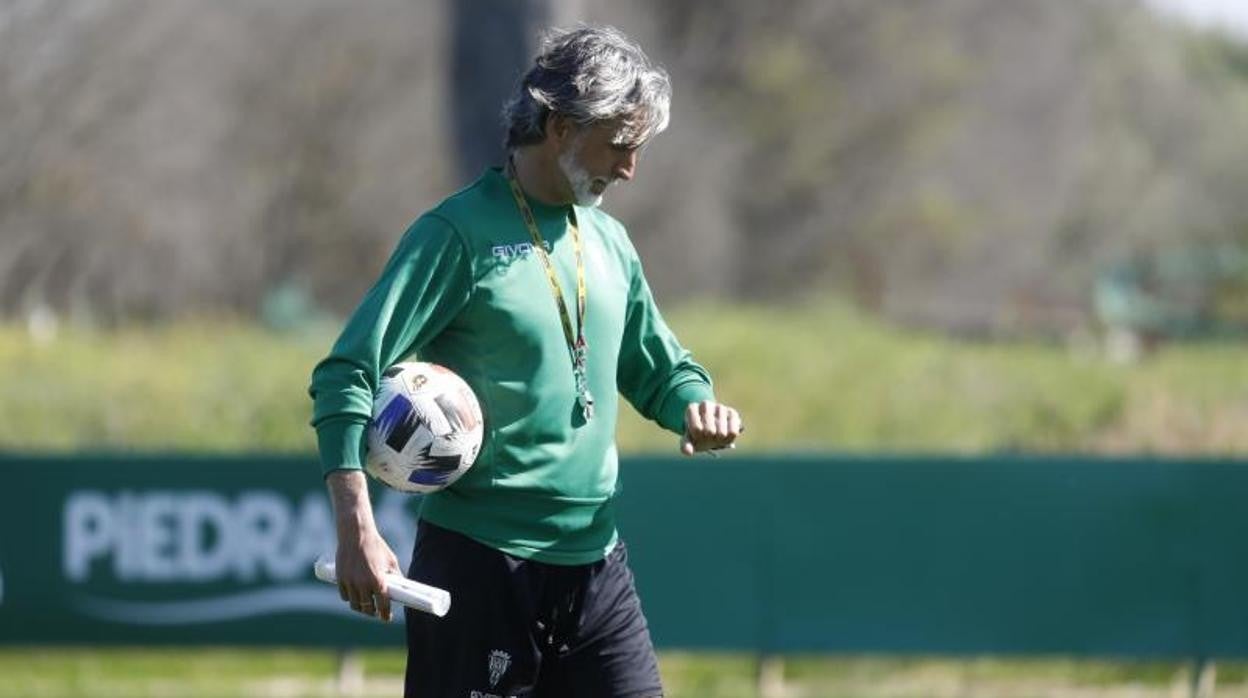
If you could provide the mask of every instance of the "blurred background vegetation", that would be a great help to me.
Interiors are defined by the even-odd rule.
[[[638,180],[606,203],[631,229],[662,301],[691,298],[782,302],[817,289],[838,294],[872,316],[961,335],[1063,338],[1097,325],[1093,291],[1103,268],[1172,251],[1248,243],[1248,47],[1231,34],[1199,30],[1161,18],[1139,0],[1066,0],[1058,4],[992,0],[726,2],[480,0],[464,3],[413,3],[396,0],[233,3],[49,0],[5,4],[0,20],[0,315],[16,322],[49,315],[74,324],[105,326],[222,313],[254,319],[275,294],[295,294],[311,308],[342,315],[353,307],[411,218],[472,178],[497,150],[499,102],[531,54],[537,26],[580,19],[616,23],[638,39],[674,76],[673,126],[644,155]]]
[[[52,0],[0,8],[0,324],[0,385],[5,386],[0,447],[310,450],[305,378],[412,218],[499,158],[498,105],[534,48],[538,27],[581,20],[614,22],[636,37],[674,76],[673,126],[644,154],[640,176],[606,205],[631,228],[661,303],[682,337],[715,372],[722,391],[752,417],[751,445],[784,449],[1235,452],[1246,439],[1235,427],[1248,409],[1236,345],[1248,318],[1248,45],[1234,33],[1194,28],[1135,0],[1069,0],[1057,4],[981,0],[677,3],[552,0],[409,3],[396,0],[220,3]],[[624,450],[667,449],[666,437],[627,419],[620,430]]]

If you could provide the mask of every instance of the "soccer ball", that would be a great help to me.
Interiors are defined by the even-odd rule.
[[[478,454],[483,438],[483,420],[479,403],[468,385],[455,373],[440,365],[424,362],[404,362],[392,366],[384,372],[375,395],[372,421],[367,431],[368,447],[365,469],[370,475],[388,486],[405,492],[426,493],[437,491],[454,483],[473,463]]]

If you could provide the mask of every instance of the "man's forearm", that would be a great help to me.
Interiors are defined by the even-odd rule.
[[[336,562],[340,597],[356,610],[370,616],[375,615],[387,621],[391,618],[390,606],[384,595],[386,590],[385,573],[399,573],[400,569],[393,552],[377,532],[369,498],[366,479],[361,470],[332,470],[326,480],[335,512],[337,535]]]
[[[326,477],[326,481],[334,511],[339,541],[350,538],[358,538],[360,534],[375,529],[375,524],[369,498],[365,476],[361,470],[338,470],[331,473]]]

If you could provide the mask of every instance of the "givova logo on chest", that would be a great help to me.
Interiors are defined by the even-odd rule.
[[[527,256],[533,252],[534,246],[532,242],[519,242],[507,244],[497,244],[492,246],[491,253],[499,262],[508,263]],[[543,246],[549,254],[552,250],[551,244],[547,241],[543,241]]]

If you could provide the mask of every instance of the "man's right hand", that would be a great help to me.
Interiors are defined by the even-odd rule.
[[[340,595],[343,601],[348,602],[352,609],[366,615],[378,617],[388,622],[392,616],[390,600],[386,595],[385,575],[389,573],[401,574],[398,560],[389,546],[374,529],[371,533],[363,533],[354,540],[345,540],[340,532],[336,558],[336,568]]]
[[[387,621],[392,620],[391,605],[386,593],[385,575],[389,573],[402,574],[397,558],[376,529],[363,473],[358,470],[339,470],[329,474],[326,479],[335,513],[338,543],[336,557],[336,570],[340,595],[355,611]]]

